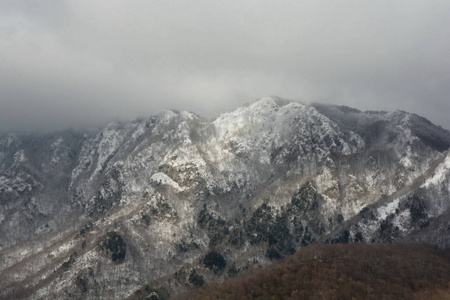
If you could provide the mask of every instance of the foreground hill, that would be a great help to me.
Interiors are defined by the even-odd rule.
[[[164,111],[156,115],[126,123],[112,123],[99,130],[58,132],[38,135],[7,135],[0,137],[0,298],[33,299],[122,299],[148,284],[155,289],[163,288],[172,295],[192,289],[202,281],[223,280],[251,267],[270,263],[313,243],[421,241],[444,247],[450,247],[450,133],[420,117],[406,112],[365,112],[346,107],[303,104],[269,96],[210,121],[188,112]]]
[[[228,280],[220,284],[209,284],[199,289],[176,299],[353,299],[450,299],[450,253],[425,244],[372,244],[352,243],[333,245],[314,245],[303,248],[292,256],[286,258],[284,262],[256,270],[250,271],[236,279]],[[136,293],[134,299],[138,299],[146,291],[142,290]]]

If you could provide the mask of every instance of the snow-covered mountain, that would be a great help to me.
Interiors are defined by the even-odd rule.
[[[208,281],[230,277],[254,264],[265,264],[289,254],[310,243],[424,241],[446,247],[450,245],[450,133],[419,116],[402,111],[388,112],[359,111],[353,108],[315,104],[306,106],[299,103],[270,96],[220,116],[212,122],[188,112],[164,111],[148,118],[126,123],[112,123],[98,131],[67,131],[37,135],[8,135],[0,137],[0,298],[124,299],[140,289],[160,297],[184,291]]]

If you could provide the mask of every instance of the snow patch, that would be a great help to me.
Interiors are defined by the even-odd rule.
[[[141,136],[144,134],[146,129],[145,122],[141,122],[138,126],[134,133],[132,135],[132,140],[135,141]]]
[[[432,177],[427,179],[425,183],[420,187],[424,188],[429,188],[430,186],[434,186],[442,184],[445,180],[449,180],[448,176],[450,172],[450,152],[449,152],[446,157],[444,161],[435,169],[435,173]]]
[[[117,124],[109,124],[106,128],[101,134],[102,138],[99,143],[98,152],[98,159],[97,166],[94,172],[93,171],[93,176],[100,172],[104,165],[107,160],[112,156],[119,146],[123,139],[123,136],[118,128]]]
[[[396,227],[398,227],[402,232],[406,232],[409,230],[405,226],[410,220],[410,210],[407,209],[407,210],[402,211],[398,216],[397,214],[393,220],[392,219],[392,224]]]
[[[53,156],[50,162],[51,165],[56,165],[60,163],[60,159],[58,155],[58,151],[63,145],[63,140],[60,136],[55,142],[53,142],[50,148],[51,148],[53,152]]]
[[[160,172],[153,174],[150,179],[153,182],[159,184],[168,185],[174,188],[179,191],[183,191],[185,189],[181,187],[180,188],[179,184],[172,179],[167,175],[161,172]]]
[[[395,200],[385,205],[378,208],[377,211],[378,215],[380,220],[385,220],[390,214],[395,213],[395,212],[398,207],[399,203],[399,199],[395,199]]]
[[[18,151],[14,154],[14,163],[23,163],[27,161],[27,159],[24,153],[24,150],[23,149]]]
[[[411,146],[407,146],[406,153],[406,155],[402,158],[400,160],[400,164],[402,164],[405,168],[409,169],[413,168],[412,157],[413,157],[411,149]]]

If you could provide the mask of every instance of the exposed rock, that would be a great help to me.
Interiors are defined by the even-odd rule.
[[[418,116],[404,112],[364,112],[346,107],[302,104],[270,96],[222,115],[212,122],[188,112],[165,111],[149,118],[121,124],[113,123],[98,131],[94,130],[84,132],[66,131],[33,136],[11,135],[0,136],[0,298],[22,298],[37,299],[52,298],[71,299],[126,298],[141,290],[140,297],[162,297],[161,290],[168,295],[199,287],[200,283],[231,277],[252,266],[269,263],[312,243],[423,241],[446,247],[450,247],[450,156],[447,150],[450,146],[450,133]]]

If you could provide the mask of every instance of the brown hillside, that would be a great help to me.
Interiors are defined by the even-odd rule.
[[[178,297],[178,299],[450,299],[450,253],[425,244],[370,244],[354,243],[352,244],[322,245],[313,245],[302,249],[281,263],[267,267],[258,271],[248,272],[235,279],[226,281],[220,284],[209,284],[196,291]]]

